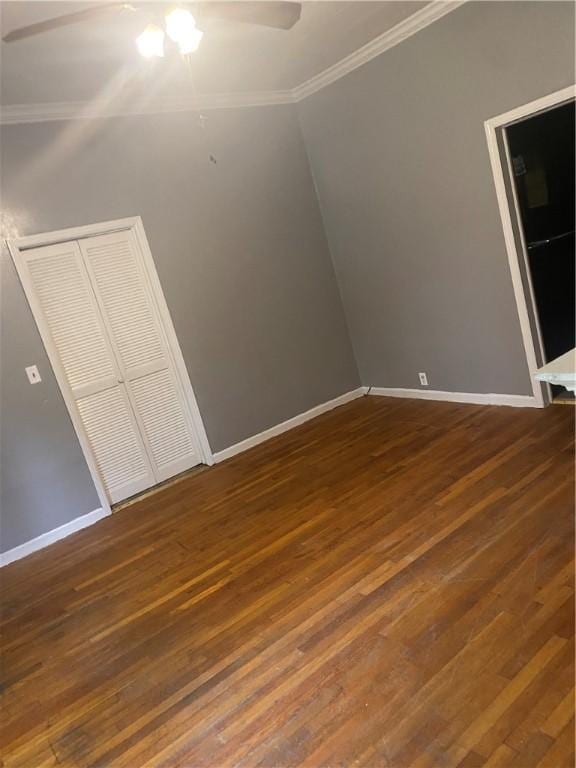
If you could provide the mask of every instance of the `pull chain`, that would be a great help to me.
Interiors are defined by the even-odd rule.
[[[197,111],[197,123],[201,131],[203,137],[203,141],[205,145],[210,162],[215,165],[217,164],[217,158],[211,150],[207,128],[208,117],[198,108]],[[194,72],[193,72],[191,55],[187,54],[184,58],[185,60],[192,88],[193,97],[195,100],[198,96],[198,92],[195,85]]]

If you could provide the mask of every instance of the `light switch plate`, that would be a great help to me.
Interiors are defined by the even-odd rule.
[[[41,377],[38,370],[37,365],[32,365],[34,366],[29,366],[25,368],[26,373],[30,383],[33,384],[41,382]]]

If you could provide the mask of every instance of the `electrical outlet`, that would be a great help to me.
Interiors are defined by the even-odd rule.
[[[26,373],[30,383],[33,384],[41,382],[41,377],[38,370],[37,366],[33,365],[34,366],[29,366],[25,368]]]
[[[428,386],[428,381],[427,374],[424,372],[419,372],[418,374],[421,387],[422,386]]]

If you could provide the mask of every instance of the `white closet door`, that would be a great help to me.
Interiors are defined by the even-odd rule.
[[[128,394],[138,421],[157,480],[161,481],[200,463],[201,455],[196,439],[192,418],[174,364],[137,241],[132,231],[123,231],[79,240],[79,245],[91,278],[100,307]]]
[[[154,472],[129,401],[119,368],[109,341],[78,244],[74,241],[27,250],[23,254],[23,266],[27,292],[37,320],[41,320],[41,327],[53,364],[59,365],[72,395],[98,470],[110,501],[115,503],[154,484]]]

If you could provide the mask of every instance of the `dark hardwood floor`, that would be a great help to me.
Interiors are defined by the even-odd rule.
[[[3,569],[3,761],[9,768],[185,766],[195,767],[384,766],[396,768],[573,768],[574,762],[573,408],[539,410],[473,406],[369,397],[340,408],[214,468],[202,470],[58,544]]]

